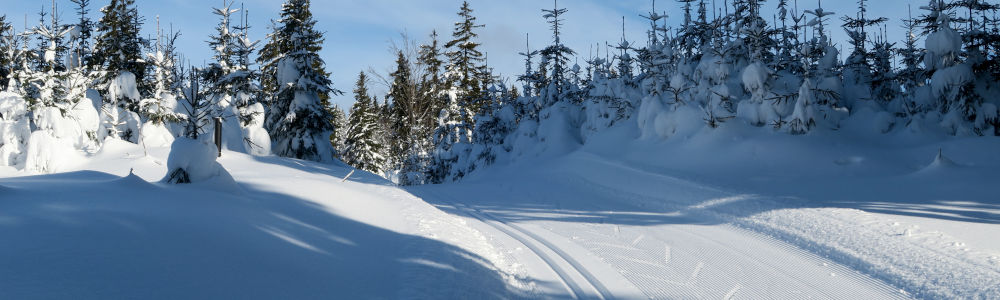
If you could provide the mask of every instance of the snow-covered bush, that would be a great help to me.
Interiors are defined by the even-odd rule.
[[[244,110],[243,114],[250,117],[250,121],[246,123],[242,130],[248,153],[254,155],[271,155],[271,140],[269,134],[264,128],[265,113],[264,106],[260,103],[254,103]]]
[[[0,166],[12,166],[19,167],[23,165],[25,149],[31,132],[30,127],[30,121],[27,115],[27,103],[20,95],[8,92],[0,92]]]
[[[218,156],[218,151],[215,146],[202,141],[186,138],[177,138],[171,145],[170,151],[167,162],[167,175],[162,181],[169,183],[178,184],[201,182],[209,180],[215,177],[229,177],[228,173],[216,160]]]

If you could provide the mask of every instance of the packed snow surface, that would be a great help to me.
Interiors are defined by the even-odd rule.
[[[668,140],[638,139],[638,128],[625,126],[589,137],[587,147],[568,149],[569,143],[476,173],[459,183],[401,188],[369,173],[334,165],[224,151],[216,171],[231,174],[231,179],[172,185],[159,182],[172,164],[170,147],[147,147],[109,139],[98,153],[81,153],[77,164],[63,166],[65,173],[38,176],[9,167],[0,171],[0,298],[247,298],[319,299],[330,298],[508,299],[513,298],[596,299],[788,299],[998,298],[1000,282],[1000,210],[993,189],[1000,140],[977,138],[932,139],[901,134],[846,140],[820,130],[804,136],[760,135],[748,127],[726,126],[707,132],[680,131]],[[176,151],[214,153],[213,147],[180,138],[173,143]],[[217,160],[205,155],[203,165]]]

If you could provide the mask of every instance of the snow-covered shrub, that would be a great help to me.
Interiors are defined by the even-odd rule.
[[[225,170],[216,160],[218,156],[217,148],[213,145],[197,140],[182,137],[177,139],[172,143],[167,162],[167,168],[168,172],[163,181],[169,183],[178,184],[198,182],[202,182],[220,176],[230,177]]]
[[[0,166],[21,166],[24,162],[24,156],[25,148],[31,133],[30,128],[30,121],[27,115],[27,103],[20,95],[8,92],[0,92]]]
[[[250,117],[250,121],[246,123],[242,130],[248,154],[255,155],[271,155],[271,140],[269,134],[264,128],[265,113],[264,106],[260,103],[254,103],[245,109],[242,113]]]
[[[141,142],[146,147],[165,147],[171,145],[175,139],[175,137],[167,128],[164,123],[159,123],[151,121],[148,121],[142,125],[141,132]]]

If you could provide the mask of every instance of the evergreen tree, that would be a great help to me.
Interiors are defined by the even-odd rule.
[[[12,25],[7,20],[5,15],[0,15],[0,91],[6,91],[13,74],[17,68],[15,62],[15,56],[18,50],[16,46],[17,40]]]
[[[331,122],[335,129],[333,133],[330,137],[330,141],[334,148],[340,159],[344,160],[345,148],[345,141],[348,134],[349,125],[346,113],[337,105],[335,105],[329,109],[332,117]]]
[[[409,150],[412,146],[414,138],[412,130],[415,125],[414,118],[416,103],[415,93],[416,91],[409,60],[402,51],[397,52],[396,69],[389,75],[392,81],[387,99],[392,101],[389,113],[389,128],[388,137],[390,141],[388,163],[390,169],[400,169]]]
[[[540,53],[544,60],[552,64],[549,80],[550,86],[550,91],[544,99],[543,107],[547,107],[564,100],[564,92],[568,91],[570,85],[566,78],[567,67],[570,57],[577,53],[563,44],[561,38],[561,27],[563,22],[562,15],[569,11],[567,9],[558,7],[557,0],[553,0],[554,4],[554,8],[550,10],[543,9],[543,16],[550,25],[553,40],[552,44],[540,51]]]
[[[74,38],[73,59],[70,60],[74,66],[82,66],[90,59],[91,49],[90,41],[94,30],[94,24],[88,16],[89,10],[90,0],[71,0],[72,3],[76,4],[76,13],[79,18],[76,28],[77,34]]]
[[[256,50],[260,40],[254,40],[250,38],[248,33],[250,26],[246,21],[248,18],[244,9],[244,24],[233,28],[239,32],[235,37],[233,48],[233,64],[231,71],[223,81],[225,85],[229,87],[229,92],[233,97],[233,105],[237,107],[241,126],[246,127],[255,118],[258,112],[250,107],[260,102],[260,97],[261,89],[257,82],[260,78],[260,74],[253,66],[253,62],[250,58]]]
[[[322,33],[315,29],[316,22],[312,17],[309,0],[289,0],[283,4],[280,20],[269,37],[269,43],[262,49],[260,59],[265,67],[264,76],[273,76],[268,82],[275,84],[276,92],[271,101],[267,119],[275,153],[282,156],[319,161],[329,161],[334,155],[329,139],[334,129],[330,123],[331,115],[325,108],[323,99],[328,99],[330,94],[340,94],[341,92],[330,87],[331,83],[329,76],[323,69],[325,64],[318,54],[322,47],[323,39]]]
[[[134,0],[111,0],[110,4],[101,9],[103,16],[98,22],[95,49],[88,62],[88,66],[93,70],[98,70],[102,71],[101,81],[107,85],[126,72],[131,73],[136,78],[145,78],[147,66],[143,59],[142,49],[147,42],[139,36],[142,20],[138,13]],[[108,93],[108,88],[101,88],[105,96],[103,100],[107,103],[117,103],[119,107],[123,108],[129,111],[139,111],[139,97],[126,97],[126,95],[112,95]],[[137,81],[140,92],[150,90],[147,81]],[[118,100],[110,96],[118,96]]]
[[[176,42],[180,35],[176,32],[163,33],[158,31],[156,43],[153,53],[147,53],[147,60],[152,68],[154,84],[152,97],[143,100],[140,106],[142,114],[148,116],[148,120],[156,124],[179,121],[179,117],[173,113],[173,107],[176,103],[177,96],[181,94],[180,75],[177,68],[179,59],[176,47]]]
[[[460,22],[455,23],[452,40],[446,43],[445,47],[453,50],[446,52],[449,62],[446,70],[450,85],[461,98],[461,106],[469,106],[476,111],[480,105],[474,101],[481,98],[481,79],[486,71],[484,54],[479,49],[480,44],[475,40],[479,35],[473,31],[486,25],[476,24],[476,17],[472,16],[473,11],[466,0],[462,5],[458,14],[461,18]],[[467,122],[473,122],[470,118]]]
[[[448,89],[447,84],[443,77],[443,70],[444,62],[441,58],[442,54],[441,49],[439,45],[436,31],[432,31],[430,43],[420,46],[417,61],[417,66],[423,69],[422,77],[419,84],[419,94],[420,100],[426,107],[427,113],[419,120],[421,128],[426,130],[417,134],[425,138],[429,133],[425,131],[433,128],[436,124],[436,114],[444,107],[447,100],[445,93]]]
[[[342,157],[345,162],[354,167],[377,174],[382,171],[385,161],[383,155],[383,145],[379,140],[381,133],[379,129],[378,112],[379,108],[377,102],[369,96],[367,86],[367,77],[364,72],[360,72],[354,91],[355,102],[351,109],[348,124],[349,128],[344,141],[344,150]]]
[[[907,31],[903,47],[897,50],[901,57],[902,69],[898,71],[898,79],[904,92],[904,99],[900,100],[894,110],[899,116],[908,116],[927,111],[927,108],[923,104],[916,102],[916,90],[926,84],[926,79],[923,68],[920,66],[922,58],[924,54],[924,49],[917,47],[918,37],[918,20],[913,18],[911,14],[903,23]]]
[[[213,14],[219,16],[219,23],[216,28],[216,34],[209,36],[208,44],[213,53],[213,62],[210,64],[206,74],[206,80],[211,83],[210,88],[210,96],[214,105],[214,115],[225,118],[231,118],[236,116],[231,116],[226,113],[233,95],[231,94],[230,75],[236,72],[234,65],[235,47],[237,43],[237,33],[233,32],[233,28],[231,24],[231,19],[233,14],[239,12],[239,9],[232,9],[232,2],[224,0],[222,8],[213,8]]]

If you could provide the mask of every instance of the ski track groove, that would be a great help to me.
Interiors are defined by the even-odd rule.
[[[578,262],[554,245],[534,234],[518,226],[503,221],[498,218],[476,208],[454,202],[437,193],[432,193],[441,200],[446,202],[456,209],[460,210],[467,215],[480,221],[494,228],[522,244],[548,265],[550,269],[557,274],[562,283],[575,299],[582,299],[589,298],[583,287],[562,268],[555,259],[546,254],[539,246],[546,248],[572,267],[575,272],[579,274],[594,291],[598,299],[614,299],[606,287],[602,284]]]

